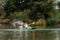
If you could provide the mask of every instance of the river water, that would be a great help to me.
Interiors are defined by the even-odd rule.
[[[60,31],[58,30],[34,30],[30,31],[0,31],[0,40],[60,40]]]

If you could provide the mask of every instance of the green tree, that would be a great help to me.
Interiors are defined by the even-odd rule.
[[[33,7],[32,5],[32,10],[30,14],[29,13],[29,18],[35,21],[37,21],[39,19],[44,17],[46,19],[47,27],[49,25],[48,21],[47,21],[49,17],[50,19],[50,12],[53,11],[53,1],[51,0],[49,3],[48,0],[35,0],[34,3]],[[36,15],[39,14],[38,16]]]
[[[60,2],[58,2],[58,6],[60,10]]]
[[[12,12],[12,13],[16,11],[19,12],[17,11],[21,12],[25,12],[24,11],[25,10],[29,9],[30,10],[30,14],[29,12],[27,12],[28,16],[31,20],[36,21],[41,18],[44,17],[45,17],[46,20],[50,17],[49,12],[51,12],[53,10],[53,6],[52,5],[53,1],[51,0],[48,2],[48,0],[8,0],[4,8],[4,9],[6,13],[6,17],[10,17],[10,13]],[[21,14],[21,13],[20,12],[20,14]],[[25,14],[26,14],[27,13],[25,13]],[[48,23],[47,22],[47,24],[48,24]]]
[[[10,15],[10,12],[14,12],[14,11],[24,11],[24,9],[30,9],[33,3],[32,4],[30,0],[8,0],[5,6],[4,6],[4,9],[6,13],[6,16],[9,16]],[[30,2],[30,3],[29,2]],[[29,4],[28,3],[29,3]]]

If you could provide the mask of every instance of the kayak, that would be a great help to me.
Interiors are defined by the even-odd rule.
[[[37,28],[32,27],[30,28],[23,28],[23,30],[32,30]]]

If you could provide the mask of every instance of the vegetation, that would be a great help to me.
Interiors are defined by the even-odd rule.
[[[6,17],[12,17],[13,18],[14,17],[24,21],[30,22],[26,20],[29,20],[36,21],[42,18],[46,18],[45,19],[48,25],[47,19],[50,17],[50,13],[53,9],[52,3],[54,3],[52,1],[44,0],[8,0],[5,6],[4,5],[4,9],[6,13]],[[14,15],[14,16],[13,17],[13,15]]]
[[[60,10],[60,2],[58,2],[58,6]]]
[[[4,5],[5,17],[8,18],[17,19],[27,22],[27,23],[36,22],[35,25],[39,23],[38,22],[41,23],[41,21],[39,21],[40,19],[45,20],[46,25],[45,23],[45,25],[49,26],[54,24],[55,20],[54,16],[55,17],[54,11],[56,13],[54,10],[53,4],[53,0],[8,0],[6,3],[5,7]],[[59,5],[59,4],[58,3],[58,5]],[[41,24],[39,24],[39,25],[40,25]]]

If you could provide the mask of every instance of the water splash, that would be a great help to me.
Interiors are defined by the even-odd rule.
[[[16,29],[17,24],[22,26],[22,25],[25,23],[19,20],[13,20],[13,22],[11,23],[13,27],[15,27]]]
[[[20,20],[15,20],[11,23],[16,30],[18,24],[18,28],[20,29],[25,28],[29,28],[30,26],[31,25],[27,23]]]

